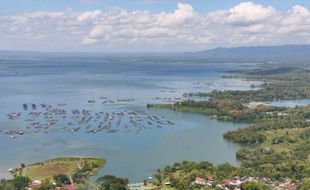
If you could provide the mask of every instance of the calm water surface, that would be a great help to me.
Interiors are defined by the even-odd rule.
[[[148,177],[158,168],[179,161],[187,160],[198,161],[206,160],[216,163],[228,162],[237,165],[235,154],[239,147],[224,140],[222,136],[224,132],[242,127],[245,125],[218,122],[199,114],[183,113],[166,110],[146,109],[146,103],[167,103],[166,100],[181,97],[184,92],[206,92],[215,89],[249,89],[252,83],[236,79],[225,79],[221,78],[227,71],[246,68],[242,65],[234,64],[192,64],[164,62],[156,63],[137,63],[133,60],[125,60],[109,61],[105,59],[77,58],[55,59],[40,58],[23,60],[19,59],[4,60],[0,61],[0,132],[0,177],[9,177],[8,170],[23,162],[30,163],[60,156],[100,156],[107,159],[107,164],[99,173],[100,175],[111,174],[128,178],[133,182],[140,181]],[[176,124],[157,128],[147,129],[138,133],[121,131],[112,134],[108,133],[87,134],[82,130],[76,133],[53,131],[46,133],[27,133],[12,140],[9,135],[2,134],[4,131],[12,129],[24,129],[26,124],[23,119],[13,121],[8,119],[6,114],[12,112],[23,112],[22,103],[28,103],[56,105],[62,103],[67,104],[63,108],[69,111],[73,109],[86,109],[95,112],[119,112],[125,110],[135,110],[144,111],[159,117],[164,116]],[[104,97],[112,100],[128,98],[133,98],[133,102],[106,105],[101,103],[100,97]],[[88,104],[88,100],[95,100],[96,104]]]
[[[302,99],[300,100],[284,100],[271,102],[272,105],[278,107],[287,107],[292,108],[296,106],[305,106],[310,105],[310,99]]]

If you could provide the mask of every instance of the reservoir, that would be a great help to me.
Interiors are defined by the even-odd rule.
[[[188,160],[193,161],[208,161],[218,164],[227,162],[238,166],[235,155],[239,147],[223,139],[223,133],[246,125],[220,122],[198,114],[176,112],[168,110],[150,109],[145,108],[147,103],[172,103],[182,99],[183,94],[189,92],[209,92],[213,90],[243,90],[250,89],[252,82],[231,78],[221,78],[230,71],[248,69],[250,65],[226,63],[189,63],[167,59],[153,60],[131,57],[118,56],[86,57],[73,56],[59,57],[43,57],[12,58],[0,60],[0,157],[0,177],[9,177],[8,169],[13,168],[23,163],[27,164],[56,157],[69,156],[95,156],[107,158],[107,162],[104,168],[99,172],[99,176],[108,174],[128,178],[132,182],[139,182],[151,175],[156,169],[178,161]],[[35,104],[36,112],[44,113],[40,105],[49,105],[53,108],[61,109],[68,114],[73,110],[86,110],[93,118],[86,126],[74,123],[78,116],[69,115],[58,118],[48,130],[35,130],[28,126],[33,120],[30,110],[25,111],[23,104],[31,105]],[[105,132],[87,133],[87,127],[91,129],[100,122],[100,112],[110,118],[118,118],[117,114],[124,115],[118,125],[112,121],[110,125],[118,129],[111,133]],[[141,121],[140,126],[144,130],[126,130],[132,127],[131,120],[139,116],[129,115],[132,113],[145,113],[139,119],[143,120],[149,116],[171,122],[172,124],[163,123],[159,126],[146,121]],[[14,138],[4,132],[12,130],[23,131],[24,135],[18,135]],[[7,113],[21,112],[20,118],[14,119],[8,119]],[[37,125],[44,123],[42,116]]]

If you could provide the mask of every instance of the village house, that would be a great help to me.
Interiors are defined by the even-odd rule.
[[[288,116],[288,114],[283,112],[280,112],[276,115],[281,116]]]
[[[201,177],[196,177],[194,183],[193,181],[194,184],[203,185],[205,186],[208,185],[208,181],[205,179]]]
[[[76,186],[76,184],[67,184],[69,185],[64,185],[63,188],[67,190],[74,190]]]
[[[208,179],[206,179],[202,177],[197,177],[196,176],[195,181],[191,182],[194,184],[206,186],[212,186],[212,184],[214,181],[213,182],[213,177],[211,176],[209,176]]]
[[[37,189],[41,187],[42,183],[40,180],[35,180],[33,181],[29,184],[29,185],[27,189],[30,190]]]
[[[279,183],[279,185],[275,187],[275,190],[297,190],[297,185],[290,180],[288,180],[290,179],[286,180],[283,182]]]

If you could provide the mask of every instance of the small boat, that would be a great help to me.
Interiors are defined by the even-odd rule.
[[[167,123],[171,125],[175,125],[175,123],[171,122],[173,121],[167,120]]]
[[[110,129],[112,130],[107,131],[107,133],[115,133],[119,130],[114,129]]]
[[[36,110],[36,104],[31,104],[32,108],[32,110]]]
[[[23,104],[23,108],[25,111],[29,109],[28,108],[27,104]]]

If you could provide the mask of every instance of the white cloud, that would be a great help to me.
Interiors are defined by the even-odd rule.
[[[100,25],[95,26],[90,32],[89,35],[90,38],[94,38],[94,39],[102,37],[106,31],[104,26]]]
[[[158,15],[157,18],[160,25],[168,26],[173,25],[177,25],[184,24],[189,21],[194,17],[195,13],[191,5],[188,4],[178,3],[177,8],[174,13],[167,13],[163,12]]]
[[[83,13],[78,16],[77,21],[79,22],[83,22],[92,21],[96,19],[102,15],[102,14],[101,10],[96,10],[92,11],[88,11]]]
[[[264,21],[271,18],[277,14],[275,9],[272,7],[265,7],[261,5],[255,4],[251,2],[244,2],[232,8],[228,11],[228,14],[226,20],[231,23],[243,24],[247,24],[256,23],[262,21]]]
[[[299,5],[293,7],[287,11],[280,11],[270,6],[265,6],[248,2],[244,2],[226,10],[219,10],[211,12],[205,14],[196,12],[191,5],[183,3],[178,3],[175,11],[169,12],[152,13],[144,10],[136,11],[129,11],[121,9],[112,9],[108,11],[97,10],[81,12],[70,10],[55,12],[48,12],[40,11],[0,16],[0,39],[1,41],[0,48],[5,49],[9,48],[16,49],[32,47],[33,49],[60,50],[66,50],[87,49],[95,47],[99,50],[109,50],[110,46],[115,51],[121,48],[132,50],[136,49],[140,51],[145,50],[149,47],[165,50],[169,48],[172,50],[192,50],[197,47],[210,47],[221,46],[274,44],[297,43],[310,43],[310,13],[308,9]]]
[[[95,39],[86,37],[82,40],[82,44],[87,45],[91,45],[96,43],[98,41]]]

